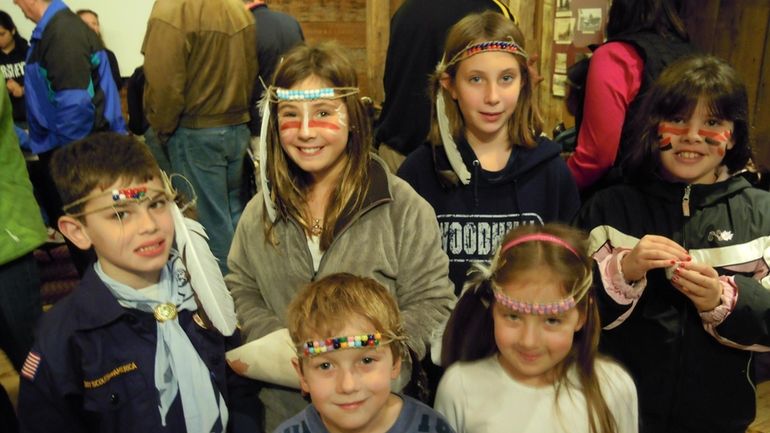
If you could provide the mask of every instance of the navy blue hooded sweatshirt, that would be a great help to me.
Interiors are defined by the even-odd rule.
[[[442,246],[450,260],[450,277],[455,285],[455,291],[459,296],[468,270],[473,262],[489,261],[500,241],[508,231],[522,224],[542,224],[550,222],[569,223],[578,211],[580,204],[578,190],[564,160],[560,156],[560,146],[544,137],[540,137],[535,148],[514,146],[506,166],[501,171],[491,172],[483,169],[470,146],[464,139],[458,141],[458,147],[466,166],[472,175],[470,183],[466,185],[451,186],[438,172],[452,170],[443,148],[438,146],[434,152],[429,144],[422,146],[410,154],[398,171],[398,175],[409,183],[434,208],[442,234]]]

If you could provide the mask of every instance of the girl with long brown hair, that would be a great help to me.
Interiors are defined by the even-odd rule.
[[[370,124],[359,98],[355,68],[339,46],[326,43],[315,46],[301,45],[291,50],[277,68],[273,82],[262,102],[262,125],[260,149],[260,191],[248,205],[239,223],[228,259],[229,274],[226,280],[235,300],[236,308],[246,341],[253,341],[286,327],[286,309],[293,296],[306,284],[333,273],[346,272],[375,279],[395,296],[402,311],[409,340],[407,345],[421,358],[425,355],[427,342],[448,317],[454,298],[448,275],[448,260],[442,249],[434,212],[406,183],[389,173],[380,161],[370,155],[371,136]],[[267,431],[272,431],[278,423],[300,411],[306,404],[297,391],[266,385],[260,396],[266,408]],[[284,358],[287,366],[294,354],[289,350]]]

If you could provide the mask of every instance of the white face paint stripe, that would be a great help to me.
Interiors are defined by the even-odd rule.
[[[302,105],[303,116],[301,130],[302,134],[306,136],[309,135],[309,106],[308,102],[303,102]]]
[[[342,106],[343,108],[344,103],[338,105],[335,109],[335,111],[337,114],[339,125],[342,127],[347,127],[347,118],[346,113],[342,111]]]

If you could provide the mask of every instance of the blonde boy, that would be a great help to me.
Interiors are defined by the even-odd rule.
[[[402,360],[406,355],[405,337],[399,311],[395,301],[386,289],[373,279],[341,273],[331,275],[309,285],[296,295],[288,309],[287,318],[290,335],[297,348],[297,357],[292,361],[299,377],[303,392],[309,394],[312,404],[277,428],[274,433],[310,432],[314,433],[387,432],[449,432],[453,431],[442,417],[431,408],[407,396],[391,393],[391,382],[399,376]]]

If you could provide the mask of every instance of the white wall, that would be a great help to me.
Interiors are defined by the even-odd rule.
[[[143,57],[141,53],[141,47],[145,32],[147,21],[155,0],[63,0],[74,11],[81,9],[92,9],[99,15],[102,36],[107,47],[115,53],[121,69],[121,76],[126,77],[131,75],[134,69],[143,63]],[[11,0],[3,0],[1,8],[11,15],[21,35],[28,40],[36,24],[24,17],[19,7],[13,4]]]

